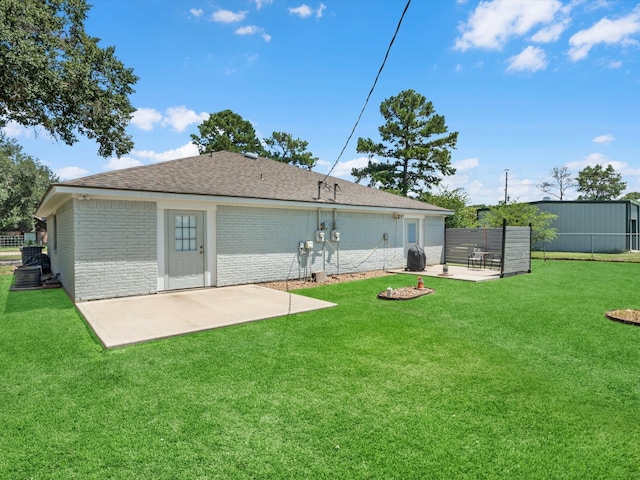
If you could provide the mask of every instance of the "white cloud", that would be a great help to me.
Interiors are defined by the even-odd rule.
[[[607,67],[613,69],[617,69],[621,68],[623,64],[622,61],[610,61],[607,65]]]
[[[636,10],[631,15],[614,20],[603,18],[591,27],[576,33],[569,39],[570,48],[568,54],[573,61],[577,61],[585,58],[593,47],[602,43],[611,45],[614,44],[636,44],[637,40],[633,39],[632,36],[640,31],[640,11]]]
[[[298,17],[305,18],[310,16],[313,14],[313,10],[308,5],[304,4],[301,5],[301,6],[293,8],[289,8],[288,10],[290,14],[300,16]]]
[[[163,152],[157,152],[150,150],[135,150],[132,154],[137,157],[147,159],[156,162],[160,162],[199,155],[198,147],[191,143],[188,143],[175,149],[167,150]]]
[[[131,123],[143,130],[147,131],[151,131],[156,123],[159,123],[162,119],[162,114],[154,109],[150,108],[140,108],[135,111],[132,116]]]
[[[332,164],[332,162],[326,160],[320,159],[319,158],[316,165],[319,167],[327,167],[326,169],[328,172],[328,166],[329,168]]]
[[[471,170],[475,168],[479,165],[479,158],[470,158],[468,159],[461,160],[453,163],[453,167],[456,169],[456,173],[459,173]]]
[[[236,34],[241,35],[253,35],[259,32],[259,27],[255,26],[245,26],[238,28],[235,32]]]
[[[571,170],[581,170],[587,166],[594,166],[598,164],[605,166],[612,162],[606,156],[600,153],[591,153],[583,158],[575,161],[566,163],[565,166]]]
[[[212,15],[212,20],[219,23],[234,23],[239,22],[244,20],[248,11],[243,11],[233,12],[229,10],[219,9]]]
[[[342,178],[352,181],[351,170],[354,168],[362,168],[367,166],[369,159],[367,156],[341,162],[338,163],[333,171],[332,171],[331,175],[335,177]],[[376,160],[374,159],[371,161],[376,162]]]
[[[205,112],[198,114],[194,111],[188,109],[184,106],[170,107],[166,110],[164,115],[154,109],[148,108],[142,108],[135,111],[130,122],[145,131],[151,131],[158,124],[164,127],[171,126],[175,131],[180,132],[184,131],[187,127],[195,123],[199,123],[208,118],[209,115]]]
[[[171,107],[166,110],[165,115],[162,120],[162,126],[168,125],[172,126],[175,131],[180,132],[184,131],[189,126],[193,124],[200,123],[210,117],[209,114],[205,112],[198,114],[195,111],[187,109],[186,106],[178,106],[176,107]]]
[[[191,10],[190,8],[190,13],[195,17],[199,17],[203,15],[204,11],[201,9],[192,8]]]
[[[256,6],[257,9],[261,9],[263,6],[272,4],[273,2],[273,0],[255,0]]]
[[[18,138],[22,137],[28,139],[45,139],[53,142],[54,139],[49,132],[39,125],[31,127],[26,127],[14,121],[9,121],[5,126],[0,129],[6,136],[13,138]]]
[[[68,167],[64,167],[53,172],[62,180],[70,180],[81,177],[86,175],[90,172],[86,169],[79,167],[72,166]]]
[[[455,49],[465,51],[472,48],[501,49],[512,36],[524,36],[536,26],[547,24],[553,21],[555,16],[560,12],[563,6],[559,0],[495,0],[480,2],[465,24],[459,26],[463,34],[455,40]]]
[[[543,49],[536,47],[528,46],[518,55],[514,56],[509,59],[509,65],[506,70],[507,72],[522,71],[529,71],[534,72],[540,70],[544,70],[547,66],[546,54]]]
[[[531,40],[538,43],[547,43],[556,42],[559,38],[562,33],[568,26],[570,22],[566,19],[561,22],[542,28],[538,32],[531,36]]]
[[[33,137],[32,130],[26,128],[14,121],[10,121],[1,129],[4,134],[9,137],[16,138],[23,136],[27,138]]]
[[[103,170],[117,170],[127,168],[134,167],[142,165],[142,161],[128,157],[122,157],[118,158],[114,157],[109,160],[107,164],[103,165]]]
[[[253,25],[249,25],[245,26],[236,29],[235,33],[238,35],[251,35],[260,34],[265,41],[268,42],[271,40],[271,36],[265,33],[264,28]]]
[[[598,136],[593,139],[593,142],[596,143],[607,144],[614,140],[614,136],[610,134],[608,134],[604,135]]]
[[[316,19],[318,19],[322,17],[324,12],[326,9],[326,5],[325,5],[321,3],[319,7],[316,12]]]

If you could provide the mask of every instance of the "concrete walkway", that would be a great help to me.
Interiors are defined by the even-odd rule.
[[[336,304],[255,285],[243,285],[230,287],[201,289],[163,293],[152,295],[101,300],[77,303],[76,306],[106,348],[110,348],[231,325],[336,306]]]

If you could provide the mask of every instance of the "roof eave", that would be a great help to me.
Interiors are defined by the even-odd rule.
[[[175,192],[132,190],[97,187],[78,186],[63,184],[53,184],[46,193],[36,212],[37,217],[45,217],[55,211],[71,197],[85,195],[98,198],[118,197],[122,199],[159,201],[164,200],[175,200],[205,202],[214,202],[218,204],[273,205],[298,208],[321,208],[368,211],[390,211],[401,214],[413,214],[420,213],[431,216],[447,216],[454,215],[453,211],[436,208],[428,208],[433,206],[425,204],[426,208],[414,208],[399,206],[390,206],[355,204],[346,204],[332,201],[312,199],[308,201],[300,200],[289,200],[237,196],[221,196],[206,194],[191,194]]]

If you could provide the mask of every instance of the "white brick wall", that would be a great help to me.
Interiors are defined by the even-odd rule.
[[[79,301],[115,297],[155,293],[157,289],[157,243],[156,236],[157,208],[155,202],[143,202],[108,200],[74,200],[75,260],[75,299]]]
[[[75,278],[74,261],[75,237],[73,216],[74,214],[73,201],[67,201],[55,214],[55,223],[52,217],[47,219],[47,226],[49,237],[48,254],[50,258],[52,272],[59,274],[62,284],[72,298],[75,294]]]
[[[341,243],[325,242],[323,252],[322,243],[316,242],[315,233],[318,228],[318,214],[316,210],[305,210],[219,206],[217,212],[217,285],[222,286],[303,277],[324,269],[328,274],[401,267],[403,263],[402,228],[402,219],[395,220],[391,215],[336,212],[337,227],[341,234]],[[320,221],[325,223],[325,235],[329,241],[333,224],[333,210],[321,210]],[[301,255],[298,250],[298,243],[311,239],[315,245],[311,253]],[[383,233],[388,233],[388,241],[383,240]]]

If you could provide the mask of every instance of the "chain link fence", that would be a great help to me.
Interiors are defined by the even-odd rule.
[[[640,250],[640,233],[595,233],[591,232],[563,233],[557,232],[557,238],[549,242],[542,244],[538,244],[534,246],[535,250],[554,252],[565,252],[600,253],[620,253],[628,251],[635,251]]]

